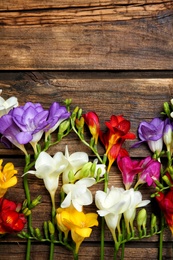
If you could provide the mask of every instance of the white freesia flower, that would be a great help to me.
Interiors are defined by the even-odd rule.
[[[67,195],[61,205],[62,208],[66,208],[70,206],[72,204],[76,209],[77,210],[81,212],[84,205],[90,205],[93,201],[93,197],[91,191],[88,189],[86,188],[91,187],[94,183],[95,185],[95,179],[93,178],[85,178],[81,179],[73,184],[64,184],[62,187],[63,190]]]
[[[27,173],[35,174],[35,176],[43,180],[46,188],[49,192],[52,200],[52,204],[54,205],[54,201],[55,193],[58,187],[59,181],[59,177],[61,173],[65,170],[68,164],[68,163],[62,152],[58,152],[52,157],[47,153],[43,151],[43,152],[40,153],[36,161],[35,166],[36,171],[28,171]]]
[[[129,200],[130,198],[130,203],[128,208],[124,213],[124,217],[126,225],[126,226],[128,233],[130,232],[129,225],[130,224],[132,230],[133,228],[133,222],[136,215],[136,208],[146,206],[149,202],[150,204],[150,200],[142,200],[142,195],[140,191],[136,191],[132,188],[129,190],[125,192],[128,192]]]
[[[6,114],[13,108],[18,106],[18,102],[17,98],[13,96],[6,100],[5,100],[0,96],[0,117],[1,117]],[[0,90],[0,94],[1,94],[2,90]]]
[[[120,231],[119,223],[123,212],[124,213],[128,208],[130,203],[130,199],[127,192],[124,189],[120,188],[116,188],[112,186],[110,190],[108,188],[107,192],[101,191],[97,191],[95,197],[95,203],[97,207],[99,210],[97,211],[100,216],[105,217],[105,220],[107,225],[110,230],[115,241],[117,240],[115,232],[116,228]]]
[[[86,164],[89,160],[87,153],[83,152],[76,152],[69,155],[68,146],[66,146],[65,151],[65,158],[67,159],[68,163],[68,167],[64,170],[63,175],[63,184],[69,183],[69,180],[68,175],[70,171],[72,171],[74,175]]]
[[[94,174],[95,179],[97,176],[97,172],[99,169],[100,173],[99,177],[103,177],[103,176],[106,172],[106,165],[104,164],[98,164],[98,159],[96,159],[92,162],[95,163],[96,163],[95,176]]]

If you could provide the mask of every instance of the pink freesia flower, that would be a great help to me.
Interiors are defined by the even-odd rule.
[[[117,164],[122,174],[123,182],[125,186],[126,190],[130,188],[133,182],[136,175],[142,171],[142,168],[140,164],[140,161],[134,160],[133,160],[128,156],[123,156],[125,157],[118,156],[117,159]]]
[[[135,186],[136,187],[141,184],[146,183],[147,183],[148,186],[152,186],[150,185],[156,186],[155,183],[156,180],[159,180],[160,177],[161,163],[153,159],[149,156],[140,162],[140,165],[143,169],[141,173],[139,173],[138,177],[138,181]]]

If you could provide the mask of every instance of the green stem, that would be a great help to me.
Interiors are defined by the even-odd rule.
[[[163,244],[163,238],[164,224],[164,218],[162,214],[161,216],[161,231],[159,237],[159,260],[162,260]]]
[[[121,252],[121,260],[125,259],[124,258],[125,244],[126,243],[122,243]]]
[[[100,248],[101,252],[100,251],[101,255],[100,260],[104,260],[104,235],[105,225],[105,221],[103,217],[101,220],[101,250]]]
[[[28,184],[27,175],[24,175],[23,183],[24,185],[25,195],[27,200],[28,206],[29,206],[31,202],[30,198],[30,194]],[[31,242],[30,238],[28,238],[27,243],[26,258],[26,260],[30,260],[30,254],[31,246]],[[28,234],[31,235],[31,231],[32,225],[31,215],[30,214],[27,218],[27,224],[28,230]],[[25,171],[26,173],[26,168]]]
[[[54,254],[54,246],[55,248],[54,239],[54,234],[52,234],[51,237],[50,249],[49,256],[49,260],[53,260]],[[51,199],[52,199],[52,212],[51,214],[53,227],[55,230],[55,218],[56,212],[55,207],[54,194]]]
[[[78,260],[78,254],[74,252],[73,256],[74,260]]]

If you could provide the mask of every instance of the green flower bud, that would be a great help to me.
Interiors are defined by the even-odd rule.
[[[69,171],[68,176],[69,182],[73,183],[75,181],[75,177],[73,171],[71,171],[73,170]]]
[[[157,230],[157,222],[156,224],[157,219],[155,215],[153,214],[152,213],[151,220],[151,232],[156,232]]]
[[[80,107],[77,114],[77,118],[80,119],[82,115],[82,109]]]
[[[36,206],[41,203],[41,195],[38,196],[38,197],[33,200],[32,201],[29,208],[31,209],[35,207]]]
[[[49,232],[52,236],[55,232],[55,228],[52,222],[50,221],[48,221],[48,226]]]
[[[41,240],[42,238],[42,236],[39,228],[35,228],[35,235],[37,239]]]
[[[48,225],[47,221],[44,221],[43,227],[44,231],[45,238],[48,239],[49,239],[48,230]]]
[[[25,208],[23,211],[23,213],[25,216],[29,216],[31,214],[31,210],[29,208]]]
[[[58,134],[59,134],[63,135],[66,130],[67,130],[70,125],[70,121],[68,120],[63,121],[59,126],[59,129]]]
[[[171,114],[170,108],[168,102],[164,102],[163,106],[164,110],[164,111],[169,118],[170,116],[170,112]]]
[[[137,223],[138,229],[140,232],[143,228],[144,231],[146,228],[147,215],[146,208],[145,210],[144,208],[140,210],[137,216]]]
[[[23,202],[22,206],[22,210],[23,210],[27,207],[28,203],[26,198]]]
[[[162,178],[166,184],[170,187],[172,186],[171,182],[167,175],[164,175]]]

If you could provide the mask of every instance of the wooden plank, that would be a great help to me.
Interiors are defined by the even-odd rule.
[[[60,4],[53,6],[54,1],[44,7],[38,3],[38,8],[35,9],[34,1],[22,3],[11,4],[10,0],[9,2],[1,2],[0,23],[0,44],[1,48],[0,65],[0,70],[25,70],[29,69],[56,70],[68,69],[73,70],[122,69],[120,70],[141,69],[165,69],[169,70],[173,69],[173,48],[172,44],[173,32],[173,14],[172,1],[148,1],[132,2],[124,1],[124,5],[119,2],[116,4],[109,1],[96,1],[91,4],[87,2],[83,5],[78,2],[75,5],[68,1],[61,6]]]

